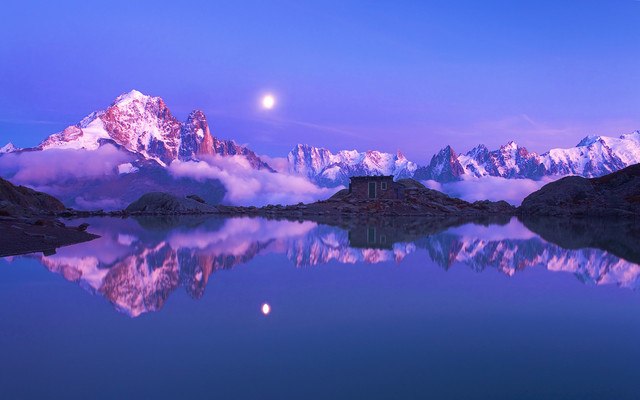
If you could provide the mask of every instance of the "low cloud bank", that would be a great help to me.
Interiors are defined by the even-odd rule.
[[[123,208],[131,200],[123,201],[118,179],[118,166],[133,161],[133,156],[110,145],[105,145],[95,150],[82,150],[56,149],[6,154],[0,157],[0,175],[13,183],[30,187],[59,197],[69,205],[82,209],[114,209]],[[237,205],[291,204],[301,202],[311,202],[331,196],[340,188],[320,188],[305,178],[289,174],[284,167],[286,159],[270,159],[282,172],[276,173],[260,170],[254,170],[244,156],[232,156],[226,157],[214,156],[198,162],[192,161],[187,162],[175,161],[167,168],[172,178],[189,178],[197,183],[212,179],[219,179],[227,190],[224,202]],[[103,178],[116,191],[106,192],[98,190],[100,186],[90,185],[94,182],[103,182]],[[131,175],[145,172],[132,171]]]
[[[0,157],[0,174],[16,184],[28,185],[34,187],[43,187],[75,179],[105,176],[114,174],[115,169],[119,164],[131,161],[131,156],[120,151],[111,145],[105,145],[96,150],[86,150],[54,149],[43,151],[36,151],[6,154]]]
[[[215,256],[226,255],[240,256],[249,252],[256,243],[266,243],[272,241],[281,241],[303,237],[313,229],[317,227],[316,223],[306,221],[302,222],[278,221],[249,218],[233,218],[225,220],[225,224],[221,229],[214,231],[200,228],[187,231],[179,231],[171,233],[167,240],[171,247],[177,250],[182,249],[196,249]]]
[[[289,163],[287,157],[272,157],[265,155],[260,155],[259,157],[270,166],[275,170],[282,173],[289,173]]]
[[[342,188],[320,188],[303,177],[281,173],[272,173],[265,170],[254,170],[244,156],[217,157],[213,156],[201,161],[173,161],[169,167],[170,173],[175,177],[188,177],[196,180],[219,179],[226,188],[225,202],[237,205],[291,204],[301,202],[311,202],[329,197]]]
[[[553,180],[548,178],[537,181],[529,179],[510,179],[489,176],[480,178],[469,178],[461,181],[446,183],[441,183],[434,181],[423,181],[422,183],[429,188],[441,191],[450,196],[460,198],[467,201],[489,200],[493,201],[504,200],[515,206],[519,206],[525,197]]]

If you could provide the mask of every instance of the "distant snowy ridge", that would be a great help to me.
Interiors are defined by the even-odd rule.
[[[333,187],[341,185],[348,185],[349,177],[356,175],[393,175],[396,179],[412,177],[417,169],[417,165],[409,160],[400,152],[393,154],[376,151],[359,152],[355,150],[348,151],[344,150],[333,154],[328,149],[299,144],[287,155],[290,171],[307,177],[322,186]]]
[[[496,177],[511,179],[529,179],[538,180],[548,177],[555,178],[568,175],[577,175],[587,177],[601,176],[640,162],[640,130],[619,137],[589,136],[580,141],[576,147],[565,149],[553,149],[540,155],[525,148],[512,141],[493,151],[481,144],[464,154],[457,154],[451,146],[447,146],[434,155],[427,166],[419,166],[408,160],[400,152],[396,155],[374,151],[361,152],[353,151],[340,151],[334,154],[327,149],[299,144],[288,154],[289,169],[293,172],[307,177],[320,185],[330,187],[347,184],[349,175],[392,175],[397,178],[411,177],[420,180],[431,180],[444,183],[462,180],[467,178]]]
[[[3,154],[12,152],[18,150],[10,141],[9,143],[2,147],[0,147],[0,154]]]

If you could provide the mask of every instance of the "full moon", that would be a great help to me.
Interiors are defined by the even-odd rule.
[[[271,312],[271,308],[269,304],[268,303],[264,303],[261,308],[262,313],[266,316],[267,315]]]
[[[275,102],[276,102],[275,98],[273,95],[267,94],[269,95],[265,95],[262,99],[262,104],[263,108],[267,109],[271,109],[275,106]]]

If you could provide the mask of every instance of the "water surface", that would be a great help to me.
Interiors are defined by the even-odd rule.
[[[493,225],[433,226],[426,223],[353,222],[331,226],[307,222],[254,219],[101,219],[87,220],[101,239],[59,249],[55,256],[31,255],[0,260],[0,387],[6,398],[165,398],[205,397],[261,399],[302,398],[339,398],[564,399],[635,398],[640,385],[636,362],[640,358],[639,267],[635,242],[592,227],[601,222],[505,221]]]

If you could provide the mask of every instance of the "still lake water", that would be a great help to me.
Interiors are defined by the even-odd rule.
[[[541,238],[515,219],[491,226],[472,225],[398,233],[374,224],[347,229],[318,224],[258,219],[87,219],[101,239],[64,248],[51,257],[38,254],[0,260],[0,399],[39,398],[115,398],[330,399],[340,398],[525,399],[640,399],[640,268],[634,247],[619,251],[619,241],[609,240],[613,252],[573,244],[563,247]],[[551,237],[572,235],[551,229]]]

